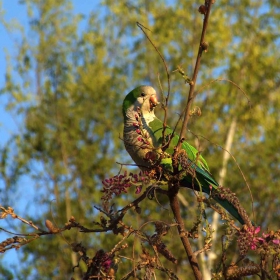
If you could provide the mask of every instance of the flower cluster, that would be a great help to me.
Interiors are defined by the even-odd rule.
[[[127,189],[128,189],[133,186],[137,188],[136,189],[135,193],[138,194],[141,192],[143,186],[145,186],[149,184],[150,180],[148,172],[141,172],[141,171],[137,174],[130,173],[128,174],[125,170],[124,174],[122,174],[116,175],[108,179],[103,180],[102,182],[104,186],[102,192],[105,194],[102,198],[103,200],[108,201],[112,198],[113,195],[119,195],[123,193],[127,193]]]
[[[214,199],[217,198],[224,200],[226,200],[237,210],[243,221],[246,225],[251,225],[251,222],[249,217],[246,211],[242,206],[240,203],[240,202],[235,193],[234,193],[228,188],[222,187],[224,186],[218,186],[220,187],[216,189],[212,189],[211,194]]]
[[[280,231],[275,232],[271,231],[268,233],[262,233],[262,235],[260,235],[260,227],[255,227],[251,226],[253,227],[244,227],[239,233],[238,244],[241,255],[245,255],[249,249],[253,250],[262,249],[260,248],[267,249],[277,249],[277,247],[280,251]]]
[[[93,259],[93,263],[94,267],[99,268],[100,268],[106,272],[108,272],[113,263],[113,258],[107,253],[105,253],[102,249],[98,251],[97,250],[96,254]]]
[[[27,241],[27,239],[19,237],[20,236],[15,236],[11,238],[9,238],[0,243],[0,253],[4,253],[7,249],[8,250],[12,248],[16,248],[17,249],[21,247],[21,244],[19,243],[23,243]]]

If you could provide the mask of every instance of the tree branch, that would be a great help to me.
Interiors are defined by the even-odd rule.
[[[201,272],[199,268],[198,261],[196,257],[196,255],[192,250],[188,237],[188,233],[185,229],[183,220],[180,213],[180,208],[179,201],[177,195],[178,189],[179,191],[179,186],[175,185],[171,185],[173,184],[171,182],[169,185],[169,195],[170,205],[176,221],[178,223],[177,228],[180,238],[186,252],[192,269],[196,280],[202,280],[202,276]]]
[[[200,44],[197,56],[194,70],[192,78],[192,81],[189,83],[190,85],[189,93],[188,97],[187,104],[184,111],[184,118],[182,126],[178,143],[176,149],[175,148],[174,158],[176,158],[180,149],[187,130],[187,126],[190,116],[190,109],[193,102],[195,96],[194,93],[197,77],[200,64],[203,51],[207,50],[208,45],[204,40],[208,23],[208,21],[210,13],[211,6],[213,1],[211,0],[206,0],[205,5],[201,6],[199,10],[200,12],[202,6],[205,10],[205,14],[203,23],[203,27],[201,35]]]

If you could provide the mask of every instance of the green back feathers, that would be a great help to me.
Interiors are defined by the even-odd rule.
[[[197,150],[191,145],[184,141],[182,144],[182,149],[185,150],[188,159],[195,163],[199,167],[209,172],[209,168],[207,163],[205,159],[200,155],[199,155]],[[163,124],[159,119],[155,118],[152,122],[148,123],[151,128],[158,143],[162,144],[163,140],[162,138]],[[173,154],[174,150],[174,149],[178,143],[179,139],[179,137],[176,133],[173,138],[172,138],[168,148],[164,151],[171,155]],[[173,130],[169,127],[166,127],[165,134],[165,143],[167,143],[172,134]]]

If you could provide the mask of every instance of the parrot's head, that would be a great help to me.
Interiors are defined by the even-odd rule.
[[[142,115],[150,114],[154,114],[154,109],[159,103],[157,99],[156,92],[154,88],[150,86],[139,86],[127,94],[127,95],[124,100],[123,105],[123,112],[124,116],[126,116],[127,110],[135,110],[133,111],[141,110]]]

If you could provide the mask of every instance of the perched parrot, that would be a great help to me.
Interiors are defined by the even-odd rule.
[[[155,116],[154,109],[159,103],[156,96],[156,92],[154,88],[150,86],[139,86],[127,94],[123,102],[124,130],[123,139],[125,147],[133,160],[141,170],[152,170],[156,162],[165,172],[172,172],[172,155],[180,137],[176,133],[171,140],[171,135],[173,131],[170,127],[167,127],[164,135],[165,139],[164,144],[170,142],[167,148],[162,147],[163,139],[163,123]],[[219,188],[219,185],[210,173],[208,165],[206,161],[198,152],[195,148],[185,141],[181,145],[181,151],[178,153],[180,168],[186,170],[182,178],[180,178],[180,186],[185,187],[210,194],[211,191]],[[235,207],[226,199],[214,196],[214,199],[232,215],[236,219],[242,224],[245,223]]]

